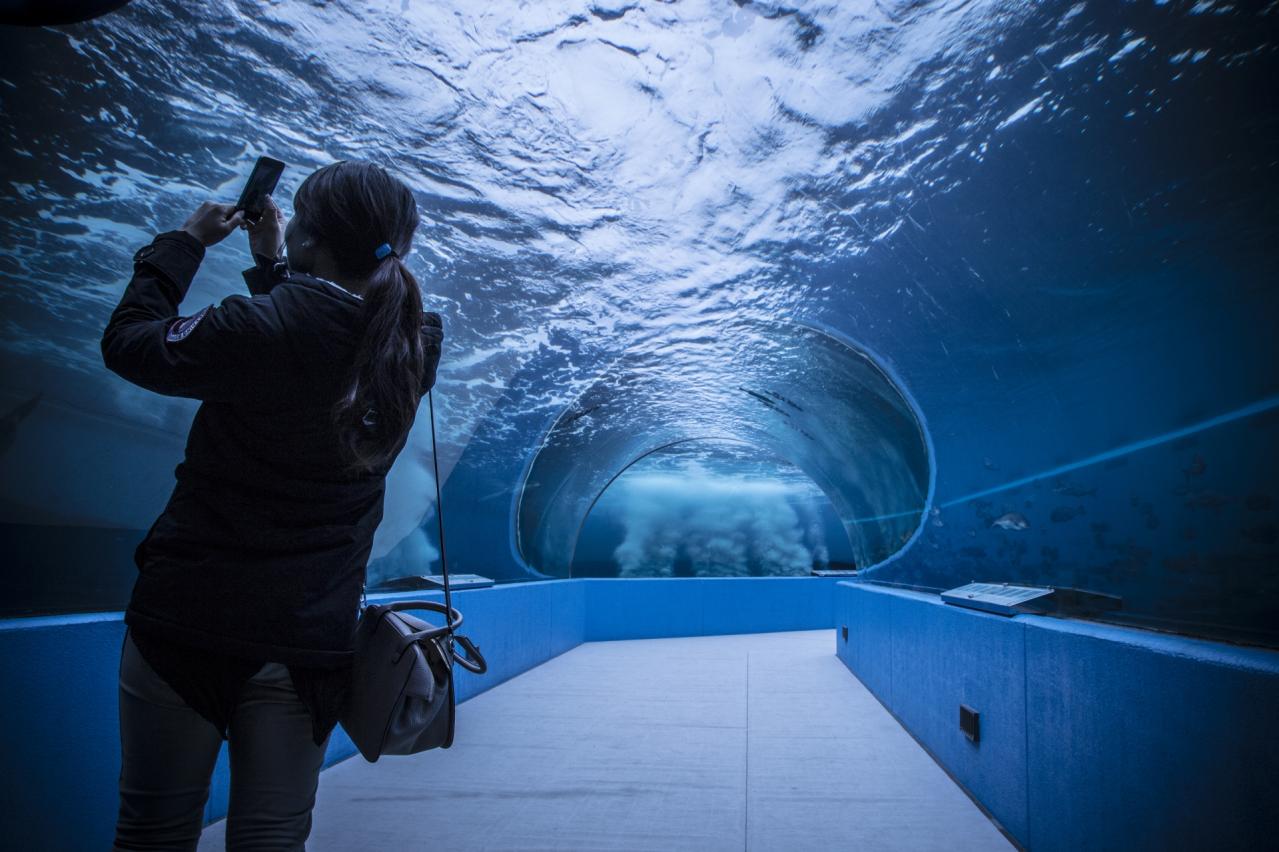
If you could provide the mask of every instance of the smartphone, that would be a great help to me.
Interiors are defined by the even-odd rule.
[[[260,218],[264,210],[265,196],[273,192],[285,166],[284,162],[264,156],[259,157],[236,205],[235,210],[244,210],[248,218],[255,221]]]

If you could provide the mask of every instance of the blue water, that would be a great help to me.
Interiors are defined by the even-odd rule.
[[[1123,620],[1197,634],[1279,644],[1279,298],[1274,273],[1279,233],[1279,6],[1272,2],[881,2],[791,6],[762,3],[538,3],[517,7],[438,3],[135,3],[82,26],[0,32],[0,187],[0,501],[6,540],[6,612],[119,608],[133,583],[132,549],[165,503],[195,405],[139,391],[102,369],[97,340],[129,274],[131,252],[208,197],[231,199],[259,153],[287,160],[283,200],[311,169],[340,157],[368,157],[396,168],[414,188],[426,217],[411,262],[447,332],[435,401],[450,566],[515,582],[543,577],[801,574],[815,566],[857,564],[866,579],[936,590],[976,579],[1073,586],[1123,597]],[[392,477],[370,572],[379,580],[439,568],[426,408]],[[195,309],[239,290],[245,250],[233,239],[211,252],[185,304]]]

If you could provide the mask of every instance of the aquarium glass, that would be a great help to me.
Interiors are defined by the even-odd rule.
[[[338,158],[368,158],[393,168],[413,187],[425,218],[409,262],[446,331],[433,405],[437,460],[426,403],[391,478],[370,572],[374,580],[439,571],[434,464],[439,466],[449,567],[509,582],[558,577],[794,574],[831,561],[856,566],[861,580],[936,592],[975,580],[1069,587],[1120,601],[1103,617],[1170,631],[1279,644],[1279,85],[1279,6],[1209,0],[726,2],[135,2],[95,20],[57,28],[0,28],[0,501],[6,614],[122,608],[136,576],[132,552],[164,505],[197,402],[148,394],[103,369],[100,334],[130,275],[132,253],[206,199],[233,200],[259,154],[288,162],[278,195],[285,209],[304,175]],[[243,289],[243,235],[211,249],[182,308],[189,313]]]

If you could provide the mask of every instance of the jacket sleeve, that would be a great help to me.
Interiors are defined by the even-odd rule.
[[[204,245],[183,231],[162,233],[135,254],[133,276],[104,331],[101,347],[105,365],[118,375],[143,388],[166,395],[214,401],[233,401],[268,395],[286,381],[290,358],[284,328],[273,300],[267,295],[248,297],[234,295],[183,318],[177,312],[204,255]]]
[[[421,392],[425,396],[435,383],[438,365],[441,355],[441,346],[443,338],[442,319],[439,313],[426,311],[422,328],[424,351],[424,361],[423,382]]]
[[[241,272],[251,295],[264,295],[268,293],[278,284],[290,279],[286,261],[278,258],[267,258],[256,253],[253,255],[256,265]]]

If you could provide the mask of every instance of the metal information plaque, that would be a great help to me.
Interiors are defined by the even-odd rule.
[[[940,593],[945,603],[1011,616],[1029,612],[1043,612],[1052,608],[1047,599],[1052,594],[1054,589],[1011,585],[1004,583],[974,583]]]

